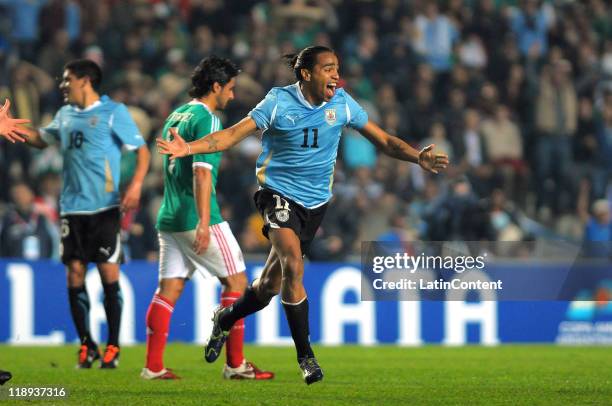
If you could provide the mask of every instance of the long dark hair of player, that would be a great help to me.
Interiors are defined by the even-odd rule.
[[[305,48],[296,54],[288,54],[283,56],[288,66],[293,71],[295,76],[298,81],[304,80],[301,73],[301,69],[306,69],[311,71],[316,63],[318,54],[326,52],[330,52],[336,54],[334,50],[325,46],[310,46]]]
[[[189,95],[194,98],[200,98],[207,95],[212,89],[215,82],[223,86],[230,82],[232,78],[238,75],[240,71],[234,63],[230,60],[225,58],[221,58],[214,55],[201,60],[191,76],[192,86],[189,91]]]

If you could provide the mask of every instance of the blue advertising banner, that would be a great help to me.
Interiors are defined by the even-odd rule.
[[[600,287],[597,291],[583,291],[572,301],[382,301],[360,301],[362,277],[359,264],[308,263],[306,267],[305,282],[310,304],[311,337],[313,342],[326,345],[353,343],[367,345],[383,344],[414,345],[429,344],[460,345],[471,343],[486,345],[533,342],[575,344],[612,344],[612,305],[609,286]],[[68,307],[65,271],[61,263],[47,261],[0,260],[0,329],[0,342],[18,345],[45,345],[77,342]],[[202,343],[207,339],[211,326],[212,311],[219,301],[220,287],[217,280],[197,275],[188,285],[173,314],[170,335],[170,341]],[[145,313],[157,285],[157,264],[135,261],[122,266],[121,283],[124,301],[121,337],[122,345],[145,342]],[[275,299],[268,307],[246,321],[246,341],[268,345],[291,345],[290,335],[280,303]],[[94,337],[103,342],[107,336],[101,283],[95,267],[91,265],[86,281],[91,303],[90,322]],[[248,264],[249,278],[254,279],[261,271],[261,264]],[[523,262],[504,266],[520,269],[528,265]]]

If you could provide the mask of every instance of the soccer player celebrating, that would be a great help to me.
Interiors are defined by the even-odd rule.
[[[177,375],[163,366],[163,354],[166,343],[171,315],[187,281],[196,270],[216,276],[222,284],[221,305],[226,307],[234,303],[243,293],[247,285],[246,269],[241,250],[227,222],[222,219],[215,189],[221,156],[220,152],[207,155],[203,154],[173,161],[164,156],[164,199],[158,214],[157,227],[159,231],[160,258],[159,263],[159,287],[151,302],[146,318],[147,330],[147,343],[146,366],[140,375],[146,379],[177,379]],[[202,60],[193,72],[190,94],[193,100],[175,110],[165,122],[164,135],[171,128],[176,128],[190,141],[205,138],[211,133],[221,129],[220,121],[214,114],[214,110],[223,110],[234,97],[235,76],[240,72],[231,61],[213,56]],[[261,380],[273,378],[273,373],[259,370],[253,363],[245,360],[243,353],[244,323],[243,319],[236,319],[228,334],[226,352],[227,360],[222,374],[227,379],[250,379]]]
[[[188,143],[173,129],[174,140],[157,139],[158,147],[161,153],[177,158],[193,154],[214,153],[228,149],[257,129],[263,130],[263,150],[257,162],[256,173],[260,189],[255,196],[256,204],[265,221],[263,232],[273,245],[262,274],[230,308],[218,308],[213,317],[213,331],[204,352],[207,361],[212,362],[217,358],[231,328],[236,321],[265,307],[279,291],[297,353],[297,360],[306,383],[311,384],[322,379],[323,375],[309,342],[308,301],[302,281],[304,266],[303,257],[321,222],[331,195],[333,172],[343,126],[352,126],[389,156],[420,165],[424,170],[435,173],[449,165],[445,154],[433,154],[433,144],[418,152],[398,138],[390,135],[368,119],[367,113],[347,92],[336,87],[340,79],[338,58],[333,50],[322,46],[311,46],[288,58],[298,83],[284,87],[271,89],[265,98],[242,120],[230,128],[211,134],[204,138]]]
[[[60,199],[61,219],[61,235],[60,256],[67,269],[68,293],[72,317],[81,342],[77,368],[91,368],[93,362],[100,359],[99,351],[89,332],[89,313],[90,303],[85,284],[85,278],[88,262],[96,262],[104,290],[104,306],[108,323],[108,338],[107,345],[100,368],[116,368],[119,360],[119,337],[122,303],[119,281],[119,264],[122,258],[120,234],[120,209],[124,211],[136,208],[140,199],[142,183],[149,166],[150,155],[147,147],[125,105],[113,101],[106,95],[100,96],[98,90],[102,77],[101,67],[89,60],[82,59],[69,62],[64,68],[63,79],[59,86],[66,104],[56,114],[52,122],[47,126],[38,130],[23,127],[6,132],[0,124],[0,130],[4,136],[19,133],[29,145],[38,148],[45,148],[51,143],[59,143],[63,157],[63,186]],[[120,201],[119,183],[121,147],[137,151],[137,162],[134,176]]]

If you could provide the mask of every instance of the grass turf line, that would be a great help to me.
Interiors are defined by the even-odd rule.
[[[5,391],[10,386],[64,386],[71,392],[67,400],[51,400],[53,404],[137,405],[174,404],[212,405],[249,404],[317,405],[324,404],[370,405],[393,404],[505,404],[509,405],[524,404],[611,404],[612,397],[612,350],[605,347],[570,347],[536,346],[467,347],[453,348],[430,346],[420,348],[343,346],[339,347],[316,347],[315,351],[325,374],[323,382],[308,387],[301,381],[293,347],[278,348],[250,346],[245,347],[245,355],[262,369],[274,370],[276,378],[271,382],[225,381],[221,378],[222,359],[212,365],[202,360],[203,352],[200,346],[171,343],[166,350],[165,363],[184,379],[177,381],[144,381],[138,376],[144,361],[144,345],[122,348],[120,365],[118,370],[75,370],[77,346],[49,347],[18,347],[0,346],[0,368],[13,372],[13,379],[0,389]],[[32,402],[50,404],[49,399]],[[25,404],[22,399],[12,404]]]

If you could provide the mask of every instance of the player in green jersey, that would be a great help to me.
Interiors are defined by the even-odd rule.
[[[164,198],[158,214],[157,226],[159,233],[160,252],[159,269],[159,287],[151,302],[146,316],[147,332],[147,344],[146,365],[141,374],[144,379],[178,379],[172,371],[164,368],[163,355],[174,305],[180,296],[187,280],[197,271],[217,276],[222,285],[221,306],[229,306],[242,295],[247,285],[246,268],[241,250],[227,222],[223,220],[216,198],[215,186],[222,153],[189,156],[183,159],[171,160],[164,156]],[[222,129],[220,121],[214,114],[214,110],[223,110],[234,97],[235,76],[240,72],[231,61],[212,56],[202,60],[193,73],[190,94],[193,100],[177,109],[167,118],[163,131],[164,136],[168,136],[170,128],[175,128],[190,142]],[[223,372],[224,377],[230,379],[273,379],[273,373],[260,370],[243,358],[244,320],[234,325],[228,337],[227,360]]]

